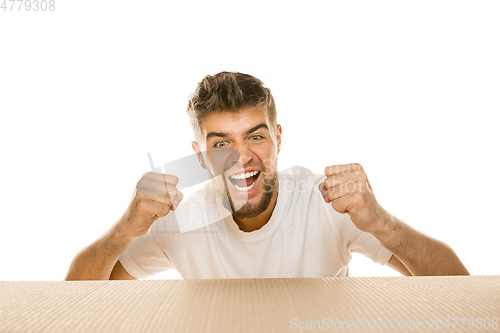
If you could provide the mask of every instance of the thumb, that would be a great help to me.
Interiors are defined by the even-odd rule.
[[[177,209],[178,205],[179,205],[183,198],[183,196],[182,192],[178,191],[177,190],[175,194],[172,198],[172,202],[174,204],[172,205],[170,210],[173,211],[176,209]]]
[[[324,182],[322,182],[319,186],[319,190],[323,198],[326,203],[330,203],[331,202],[329,198],[328,197],[328,190]]]

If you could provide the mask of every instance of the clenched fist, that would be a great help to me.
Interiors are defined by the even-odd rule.
[[[363,231],[373,233],[377,228],[382,227],[385,220],[388,214],[377,201],[374,194],[366,174],[361,166],[356,163],[332,166],[327,167],[324,172],[327,178],[318,186],[326,203],[330,203],[335,210],[340,213],[347,213],[357,228]]]
[[[171,211],[175,210],[183,198],[183,194],[175,188],[179,180],[176,176],[151,172],[147,172],[142,177],[137,184],[135,193],[128,207],[120,221],[127,234],[132,237],[139,237],[145,234],[156,220],[167,215]]]

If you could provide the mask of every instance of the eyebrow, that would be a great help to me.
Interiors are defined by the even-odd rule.
[[[226,132],[209,132],[206,137],[206,141],[207,141],[212,137],[226,137],[230,136],[230,134]],[[268,130],[269,132],[269,130],[268,126],[264,123],[262,123],[260,124],[255,126],[248,130],[244,135],[247,135],[261,128],[264,128]]]

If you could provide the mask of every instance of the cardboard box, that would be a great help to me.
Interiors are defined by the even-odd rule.
[[[250,332],[339,331],[376,332],[384,331],[415,332],[443,331],[450,332],[500,332],[500,276],[451,276],[445,277],[312,278],[280,279],[175,280],[32,282],[0,282],[0,332],[194,332]]]

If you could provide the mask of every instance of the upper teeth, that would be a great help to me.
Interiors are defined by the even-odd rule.
[[[257,171],[243,173],[230,176],[230,178],[235,179],[245,179],[255,175],[260,171],[255,170]]]

